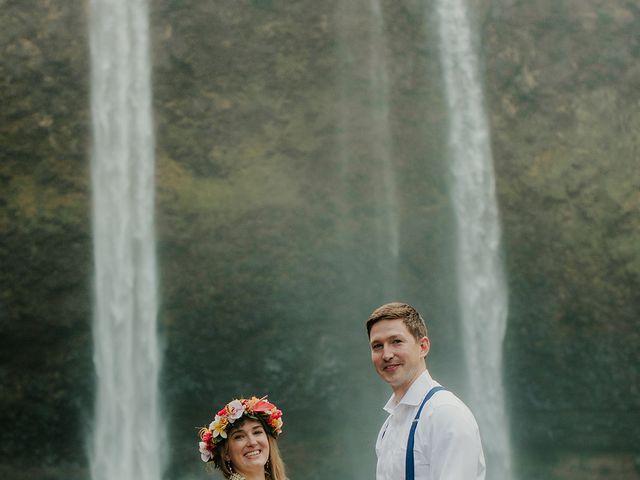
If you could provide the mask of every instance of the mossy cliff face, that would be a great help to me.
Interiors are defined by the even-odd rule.
[[[74,477],[65,465],[82,463],[84,437],[92,384],[90,337],[90,292],[91,248],[87,176],[88,135],[87,98],[88,57],[84,33],[83,1],[29,1],[0,1],[0,106],[0,317],[0,421],[4,426],[0,434],[0,475],[4,478],[34,478],[42,465],[52,467],[63,476]],[[9,465],[20,465],[20,469],[5,472]],[[38,453],[34,455],[27,446],[32,445]]]
[[[525,451],[552,452],[567,450],[566,460],[547,461],[551,477],[565,478],[572,455],[585,449],[638,452],[640,433],[639,403],[640,325],[640,170],[637,156],[640,149],[639,57],[640,53],[640,9],[635,1],[493,2],[485,16],[482,33],[485,49],[487,90],[504,233],[511,306],[506,347],[506,381],[512,405],[514,437]],[[637,478],[637,473],[625,477],[619,472],[617,478]]]
[[[387,13],[396,19],[386,48],[397,53],[388,58],[392,79],[387,102],[375,92],[368,77],[372,21],[366,2],[359,6],[330,2],[233,2],[211,3],[183,1],[156,5],[153,14],[156,40],[154,81],[158,148],[158,219],[165,327],[167,332],[166,397],[174,412],[171,420],[177,471],[200,471],[201,464],[183,462],[193,455],[192,425],[201,425],[232,395],[267,392],[286,414],[282,446],[293,474],[307,478],[342,476],[355,465],[361,465],[361,476],[373,473],[373,442],[386,392],[370,368],[364,321],[370,311],[383,301],[388,284],[386,238],[379,238],[374,221],[385,190],[372,137],[386,102],[391,104],[385,129],[395,132],[395,174],[407,187],[398,189],[401,212],[423,212],[420,219],[407,218],[402,243],[406,250],[405,297],[421,298],[427,276],[441,284],[426,296],[438,298],[446,289],[447,274],[428,267],[428,261],[445,241],[448,205],[438,162],[425,162],[425,152],[441,149],[438,120],[430,110],[442,114],[430,79],[423,17],[404,6],[390,5]],[[410,55],[401,54],[411,44]]]
[[[369,364],[363,320],[374,307],[392,298],[389,283],[396,265],[388,260],[386,226],[379,227],[384,186],[377,133],[387,131],[396,184],[398,222],[401,228],[396,292],[428,316],[433,347],[430,367],[441,381],[464,393],[455,296],[452,214],[447,190],[446,123],[432,4],[420,1],[382,2],[384,23],[377,32],[369,1],[322,2],[154,0],[151,4],[154,115],[156,132],[158,258],[162,298],[160,328],[165,344],[162,389],[171,436],[170,479],[201,474],[194,434],[231,396],[267,393],[286,413],[282,447],[294,478],[352,477],[351,472],[373,475],[372,445],[387,390],[375,377]],[[614,478],[637,479],[639,362],[640,185],[639,12],[634,1],[485,1],[472,2],[482,43],[487,113],[490,118],[510,296],[509,328],[505,348],[505,375],[521,478]],[[0,209],[0,404],[5,427],[0,435],[0,470],[12,478],[86,478],[86,440],[92,413],[93,371],[91,360],[91,246],[89,172],[90,130],[86,2],[61,0],[0,1],[1,36]],[[390,80],[385,90],[371,81],[371,45],[381,50]],[[36,468],[28,445],[38,445]],[[372,42],[382,30],[385,41]]]

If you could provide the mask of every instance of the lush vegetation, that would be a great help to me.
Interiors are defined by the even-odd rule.
[[[465,395],[455,300],[453,223],[447,190],[446,121],[431,4],[415,0],[384,2],[383,57],[389,77],[387,94],[371,81],[371,41],[376,34],[367,2],[157,0],[152,2],[153,80],[157,149],[157,223],[161,297],[160,331],[165,344],[162,386],[172,454],[168,478],[205,477],[195,449],[196,429],[232,396],[266,393],[285,411],[284,453],[294,478],[373,476],[372,444],[387,393],[370,368],[363,321],[374,307],[397,296],[413,303],[429,317],[433,347],[431,367],[437,377]],[[510,295],[505,373],[521,478],[595,478],[604,471],[617,478],[636,479],[640,432],[639,359],[640,223],[640,107],[638,103],[640,10],[633,0],[473,1],[482,45],[488,113],[490,117]],[[89,63],[84,2],[77,0],[12,0],[1,2],[0,161],[0,407],[0,472],[7,478],[86,478],[86,442],[92,416],[91,309],[92,286],[91,202],[88,178],[90,146]],[[389,227],[384,218],[384,148],[393,161],[401,253],[394,263],[388,253]]]

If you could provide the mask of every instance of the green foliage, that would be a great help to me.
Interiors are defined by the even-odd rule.
[[[512,406],[514,438],[523,453],[521,478],[555,478],[558,469],[564,469],[562,478],[583,478],[584,473],[571,473],[563,462],[587,448],[593,451],[634,451],[637,447],[637,390],[640,379],[636,367],[640,342],[638,331],[640,272],[638,268],[640,223],[638,219],[640,176],[637,161],[640,109],[632,100],[639,80],[637,40],[626,41],[638,27],[637,8],[625,1],[602,4],[561,2],[520,5],[525,11],[506,8],[486,23],[487,70],[494,137],[494,147],[511,289],[509,331],[505,346],[508,362],[505,373]],[[540,458],[552,452],[556,453],[544,470]]]
[[[415,304],[431,320],[432,370],[449,385],[463,384],[455,291],[454,230],[447,188],[446,119],[437,53],[436,24],[422,2],[383,2],[384,41],[379,43],[389,74],[387,97],[370,79],[373,27],[365,2],[166,0],[152,3],[154,98],[157,150],[157,221],[164,349],[163,390],[172,454],[169,479],[202,475],[195,448],[195,428],[210,419],[214,409],[234,396],[267,393],[286,413],[282,445],[293,478],[343,477],[356,469],[365,477],[373,472],[373,442],[386,389],[376,380],[369,364],[363,321],[372,308],[397,296]],[[640,181],[637,160],[640,144],[638,8],[631,0],[570,2],[488,2],[482,25],[488,111],[491,123],[510,292],[510,310],[505,375],[513,417],[513,438],[520,447],[522,478],[586,478],[568,466],[607,454],[629,464],[625,451],[637,449],[638,374],[640,262]],[[5,428],[0,437],[0,463],[10,477],[81,478],[86,471],[85,444],[92,403],[91,318],[91,258],[89,176],[88,50],[83,1],[8,2],[0,14],[2,25],[0,156],[0,404]],[[383,195],[380,144],[391,153],[401,235],[395,296],[379,207]],[[43,471],[26,470],[32,451],[23,446],[37,444]],[[385,141],[377,121],[386,113]]]

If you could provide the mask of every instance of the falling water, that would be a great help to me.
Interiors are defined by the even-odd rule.
[[[90,0],[91,102],[93,129],[92,173],[95,276],[94,356],[97,378],[97,393],[93,434],[90,453],[91,475],[94,480],[157,480],[162,477],[165,433],[159,416],[158,382],[160,359],[157,335],[157,287],[153,217],[154,203],[154,143],[152,126],[147,4],[145,0]]]
[[[483,108],[483,98],[477,57],[474,51],[467,11],[464,0],[437,0],[437,7],[439,24],[440,46],[450,123],[449,138],[453,177],[452,194],[457,219],[459,298],[464,334],[464,347],[470,384],[471,403],[480,426],[488,462],[488,477],[501,480],[512,479],[510,444],[502,381],[502,345],[506,326],[507,308],[507,294],[500,256],[500,232],[488,125]]]
[[[384,272],[383,294],[388,300],[395,299],[398,285],[398,264],[400,252],[399,212],[393,163],[392,140],[389,109],[390,83],[387,61],[388,52],[385,22],[380,0],[353,0],[348,2],[339,2],[338,22],[341,36],[341,51],[344,58],[344,69],[341,73],[341,88],[338,123],[341,134],[338,138],[340,152],[342,184],[347,200],[354,182],[362,184],[364,180],[360,177],[350,178],[353,172],[369,172],[367,191],[372,212],[371,237],[375,239],[375,253],[379,269]],[[361,165],[355,165],[354,161],[360,161]]]
[[[399,232],[395,177],[392,160],[390,122],[389,117],[389,74],[386,59],[387,51],[385,39],[385,25],[380,0],[370,0],[370,7],[373,23],[373,30],[370,43],[370,76],[372,87],[371,99],[373,106],[371,140],[374,154],[377,158],[379,167],[377,169],[381,176],[381,194],[376,195],[376,200],[378,204],[377,237],[382,244],[379,250],[383,258],[388,258],[391,263],[389,271],[388,284],[395,289],[397,282],[397,265],[399,254]],[[396,292],[389,292],[392,296]]]

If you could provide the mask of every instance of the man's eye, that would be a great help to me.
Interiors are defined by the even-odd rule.
[[[396,339],[392,342],[395,344],[403,343],[402,342],[402,340],[398,339]]]
[[[375,344],[371,346],[372,350],[379,350],[381,348],[381,344]]]

